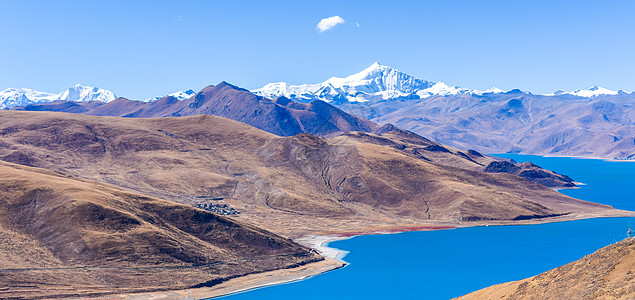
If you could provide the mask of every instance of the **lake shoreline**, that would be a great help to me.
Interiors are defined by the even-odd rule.
[[[578,156],[564,155],[542,154],[517,153],[496,153],[494,154],[486,154],[489,155],[499,157],[511,154],[518,155],[531,156],[535,156],[549,158],[562,158],[583,159],[596,160],[600,160],[608,162],[635,162],[635,159],[630,159],[610,158],[591,156]]]
[[[292,237],[294,241],[314,249],[327,258],[323,261],[292,269],[279,270],[249,275],[233,279],[213,287],[198,289],[176,290],[141,294],[115,295],[99,299],[201,299],[231,295],[270,286],[284,284],[299,281],[347,266],[348,264],[343,261],[348,251],[329,247],[329,243],[364,235],[392,234],[413,231],[435,231],[458,228],[516,225],[531,225],[553,223],[561,223],[578,220],[604,218],[635,217],[635,212],[626,210],[610,209],[607,204],[600,204],[598,200],[604,198],[589,198],[583,197],[584,201],[594,200],[597,206],[593,205],[588,211],[544,218],[539,218],[519,220],[510,220],[450,221],[413,221],[406,223],[397,222],[390,224],[369,223],[365,224],[344,224],[334,227],[325,227],[321,230],[303,231],[296,231]],[[585,182],[589,184],[593,185],[593,181]],[[622,208],[626,206],[615,205]]]
[[[248,275],[232,279],[212,287],[155,292],[105,296],[90,299],[117,300],[126,300],[149,299],[157,300],[168,299],[203,299],[216,298],[245,292],[261,288],[301,281],[328,272],[342,268],[349,264],[342,259],[350,252],[345,250],[329,247],[329,243],[349,239],[358,236],[388,234],[393,234],[417,231],[432,231],[474,227],[521,225],[532,225],[563,222],[587,219],[604,218],[635,217],[635,212],[614,209],[614,210],[583,214],[573,214],[542,219],[535,219],[511,221],[484,221],[451,223],[447,222],[439,222],[438,226],[430,223],[423,225],[414,225],[387,227],[371,227],[367,230],[335,231],[325,231],[317,233],[308,233],[293,241],[316,250],[320,255],[324,256],[325,260],[290,269],[283,269]]]

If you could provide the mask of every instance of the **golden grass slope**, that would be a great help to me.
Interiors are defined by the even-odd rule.
[[[458,298],[463,300],[474,299],[578,299],[635,299],[635,238],[630,238],[603,248],[579,260],[527,279],[495,285]]]
[[[53,298],[178,289],[211,285],[239,276],[267,271],[294,267],[323,259],[311,250],[269,232],[188,206],[128,192],[106,184],[66,176],[46,170],[0,162],[0,284],[0,298]]]
[[[179,118],[137,119],[86,116],[61,113],[0,111],[0,159],[21,164],[36,166],[116,185],[149,195],[188,204],[205,201],[204,197],[219,198],[243,212],[236,218],[289,237],[297,237],[307,233],[364,231],[370,228],[381,229],[433,225],[466,226],[488,222],[510,223],[572,219],[584,217],[624,215],[628,213],[606,206],[573,199],[531,181],[509,174],[493,174],[480,171],[489,159],[451,149],[447,152],[439,151],[437,146],[410,151],[415,142],[390,132],[380,135],[351,133],[331,138],[321,138],[308,134],[280,137],[232,120],[205,115]],[[378,138],[408,145],[404,147],[377,142]]]

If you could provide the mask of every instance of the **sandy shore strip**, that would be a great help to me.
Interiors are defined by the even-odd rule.
[[[328,245],[330,242],[348,239],[354,236],[330,235],[307,235],[300,238],[293,240],[300,244],[317,250],[319,254],[326,258],[337,260],[343,262],[342,260],[349,252],[344,250],[328,247]]]
[[[248,275],[232,279],[212,287],[169,291],[128,294],[114,295],[92,298],[80,298],[84,299],[123,300],[134,300],[149,299],[153,300],[176,299],[205,299],[223,296],[247,291],[269,286],[294,282],[347,266],[346,262],[342,261],[348,252],[327,246],[331,242],[348,239],[359,235],[392,234],[402,232],[440,230],[480,226],[515,225],[529,225],[594,218],[617,217],[635,217],[635,212],[619,210],[611,210],[610,212],[590,213],[578,213],[542,219],[537,219],[514,221],[491,221],[452,223],[440,222],[436,224],[429,222],[417,225],[387,226],[370,226],[365,230],[348,230],[321,232],[314,234],[310,233],[294,240],[295,242],[314,249],[325,258],[325,260],[290,269],[285,269]]]
[[[290,269],[285,269],[248,275],[228,280],[212,287],[156,292],[128,294],[114,295],[92,298],[87,299],[114,300],[176,300],[205,299],[229,295],[269,286],[288,283],[301,280],[345,266],[345,263],[332,259],[326,258],[325,260]]]

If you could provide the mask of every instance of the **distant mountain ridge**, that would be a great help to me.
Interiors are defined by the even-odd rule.
[[[239,121],[280,136],[289,136],[301,133],[308,133],[318,135],[326,135],[338,132],[359,131],[371,132],[377,128],[376,124],[367,120],[348,114],[332,105],[319,100],[308,104],[295,102],[282,97],[275,100],[256,95],[248,91],[225,82],[221,82],[216,86],[210,85],[187,99],[181,100],[173,96],[167,96],[155,101],[149,102],[138,101],[121,98],[106,103],[96,101],[90,102],[58,101],[33,104],[11,108],[15,110],[38,111],[51,111],[66,112],[100,116],[116,116],[136,118],[177,117],[205,114],[219,116]]]
[[[273,99],[282,96],[301,102],[320,100],[340,105],[348,102],[353,103],[373,101],[404,99],[422,99],[434,96],[444,96],[465,94],[470,95],[499,94],[506,92],[495,87],[485,90],[466,89],[456,86],[450,86],[441,81],[436,82],[414,77],[390,67],[375,62],[371,66],[356,74],[351,75],[344,78],[332,77],[321,83],[313,84],[291,85],[285,82],[270,83],[258,89],[252,90],[253,93]],[[561,90],[549,95],[558,95],[567,94],[582,97],[594,97],[602,95],[608,95],[629,94],[623,90],[613,91],[596,86],[586,90],[579,90],[568,92]]]
[[[441,81],[436,82],[414,77],[391,67],[375,63],[358,73],[342,78],[332,77],[321,83],[313,84],[291,85],[285,82],[269,83],[261,88],[252,90],[254,94],[272,99],[280,97],[285,97],[297,102],[308,103],[314,100],[320,100],[330,103],[337,104],[397,99],[421,99],[436,96],[441,96],[465,94],[478,95],[504,93],[504,91],[495,87],[485,90],[467,89],[456,86],[450,86]],[[65,101],[86,102],[92,101],[109,102],[117,98],[113,92],[103,89],[78,84],[58,94],[48,93],[26,88],[9,88],[0,92],[0,109],[61,100]],[[543,96],[553,96],[570,95],[588,98],[609,95],[623,95],[634,94],[623,90],[613,91],[596,85],[588,89],[580,89],[572,91],[559,90]],[[148,102],[153,102],[168,96],[181,100],[185,100],[196,94],[195,90],[189,89],[162,96],[153,97],[139,101]]]
[[[473,149],[487,153],[515,153],[564,156],[578,156],[615,159],[635,159],[635,111],[632,106],[635,102],[635,94],[607,95],[588,98],[582,98],[574,95],[548,96],[527,94],[518,91],[489,95],[472,95],[436,96],[407,103],[399,102],[387,102],[370,104],[365,107],[349,105],[342,109],[362,115],[371,115],[370,119],[380,124],[389,123],[431,138],[442,143],[465,149]]]
[[[445,144],[464,149],[473,149],[487,153],[516,153],[567,156],[578,156],[617,159],[635,159],[635,93],[622,90],[614,91],[596,86],[586,90],[562,91],[541,95],[515,89],[507,91],[494,88],[483,91],[466,89],[414,77],[387,66],[375,63],[363,71],[343,78],[333,77],[320,84],[289,85],[283,82],[269,84],[250,93],[245,88],[229,97],[196,98],[201,96],[191,90],[173,93],[165,97],[146,99],[147,104],[122,98],[114,101],[114,94],[108,97],[86,96],[71,89],[58,95],[43,93],[26,89],[19,90],[9,89],[0,93],[0,107],[5,109],[58,111],[106,116],[149,117],[184,116],[201,113],[221,116],[247,123],[258,128],[283,136],[303,132],[321,135],[342,131],[372,131],[376,125],[362,120],[367,119],[381,125],[390,123]]]
[[[571,95],[588,98],[601,96],[606,95],[625,95],[630,93],[623,90],[614,91],[594,85],[594,86],[588,89],[581,89],[569,92],[563,90],[559,90],[551,94],[545,94],[545,96],[549,96],[564,95],[568,94]]]
[[[328,102],[349,113],[383,124],[393,124],[399,127],[433,139],[441,143],[463,149],[473,149],[487,153],[516,153],[567,156],[579,156],[618,159],[635,159],[635,97],[635,93],[622,90],[614,91],[596,86],[586,90],[562,91],[541,95],[515,89],[507,91],[494,88],[485,91],[471,90],[416,78],[389,67],[376,63],[361,72],[344,78],[332,78],[320,84],[291,85],[284,83],[272,83],[252,92],[271,98],[282,96],[301,102],[312,101],[318,99]]]
[[[117,98],[113,92],[103,89],[77,84],[69,88],[58,94],[47,93],[25,88],[19,89],[9,88],[0,92],[0,109],[4,109],[13,107],[39,103],[43,103],[55,101],[63,101],[86,102],[94,101],[109,102]]]

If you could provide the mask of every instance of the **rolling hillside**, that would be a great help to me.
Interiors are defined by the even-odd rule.
[[[2,284],[0,299],[14,298],[25,299],[96,296],[107,294],[179,289],[210,285],[235,277],[272,270],[289,268],[323,259],[309,249],[269,232],[189,206],[141,195],[106,184],[57,173],[42,169],[0,162],[0,276]]]
[[[410,133],[388,128],[377,134],[354,132],[330,138],[321,138],[306,133],[283,138],[235,121],[206,115],[192,117],[151,119],[100,117],[58,113],[1,111],[0,116],[0,160],[39,167],[115,185],[148,195],[191,205],[226,205],[240,212],[236,218],[289,237],[297,237],[309,232],[362,230],[372,227],[392,227],[439,224],[458,226],[475,222],[512,222],[556,220],[599,215],[625,214],[606,206],[573,199],[544,186],[512,174],[484,172],[485,167],[497,160],[479,153],[448,148]]]

